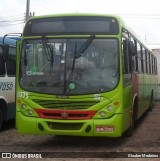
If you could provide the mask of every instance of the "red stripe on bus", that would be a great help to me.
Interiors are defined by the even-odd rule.
[[[58,119],[76,120],[79,120],[90,119],[95,115],[96,111],[92,110],[88,111],[89,110],[82,110],[84,111],[78,110],[58,110],[42,109],[35,109],[36,113],[38,114],[40,118]]]

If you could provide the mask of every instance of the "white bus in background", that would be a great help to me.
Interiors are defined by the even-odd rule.
[[[2,128],[2,126],[5,121],[16,118],[15,117],[15,82],[16,64],[16,38],[11,38],[13,37],[7,38],[6,36],[2,37],[4,38],[0,37],[0,131]],[[3,54],[5,53],[4,50],[9,50],[8,55]],[[8,45],[10,46],[6,46],[6,44]]]

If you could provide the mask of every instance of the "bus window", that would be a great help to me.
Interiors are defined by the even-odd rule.
[[[146,57],[146,61],[147,73],[150,73],[150,69],[149,60],[149,51],[148,53],[146,49],[145,51]]]
[[[151,56],[150,52],[148,52],[149,62],[149,74],[151,74]]]
[[[155,74],[157,74],[157,69],[156,71],[157,67],[157,60],[155,56]]]
[[[44,62],[45,62],[44,58],[45,58],[44,56],[44,52],[42,47],[39,47],[37,50],[37,67],[38,71],[44,66]]]
[[[16,48],[12,47],[9,47],[9,51],[7,63],[6,62],[7,70],[7,75],[10,76],[15,76],[16,70],[16,53],[15,55],[16,51]]]
[[[152,75],[154,73],[153,68],[153,55],[151,55],[151,69]]]
[[[123,54],[122,52],[123,56],[123,68],[124,72],[123,70],[124,76],[124,85],[126,85],[131,82],[131,73],[130,75],[131,70],[130,63],[130,59],[128,53],[128,39],[124,37],[122,38],[123,44],[122,46],[123,50]]]
[[[142,73],[142,61],[141,58],[142,60],[141,53],[141,47],[139,43],[137,43],[137,50],[138,64],[138,72],[141,73]]]
[[[124,73],[127,73],[125,74],[130,73],[129,62],[128,50],[128,46],[127,43],[128,45],[128,40],[127,39],[123,37],[122,41],[123,39],[123,47],[122,45],[123,49],[123,61],[124,69]]]
[[[147,59],[145,51],[145,50],[142,46],[142,53],[141,51],[142,55],[142,61],[143,73],[147,73]]]
[[[4,76],[5,74],[5,64],[3,60],[3,56],[1,55],[3,55],[3,51],[1,45],[0,48],[0,76]]]

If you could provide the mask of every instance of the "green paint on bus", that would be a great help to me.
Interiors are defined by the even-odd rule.
[[[16,100],[16,127],[18,132],[23,134],[62,135],[87,136],[119,137],[124,134],[131,135],[133,130],[134,124],[142,115],[146,111],[150,108],[153,102],[157,86],[157,61],[155,56],[134,33],[131,29],[126,26],[120,17],[112,15],[84,14],[62,14],[46,16],[33,17],[25,24],[22,40],[18,41],[17,46],[17,70],[16,89],[17,93]]]

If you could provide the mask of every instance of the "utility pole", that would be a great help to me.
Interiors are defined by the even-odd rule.
[[[27,22],[28,18],[29,20],[30,14],[30,0],[27,0],[26,7],[26,15],[25,22]]]

